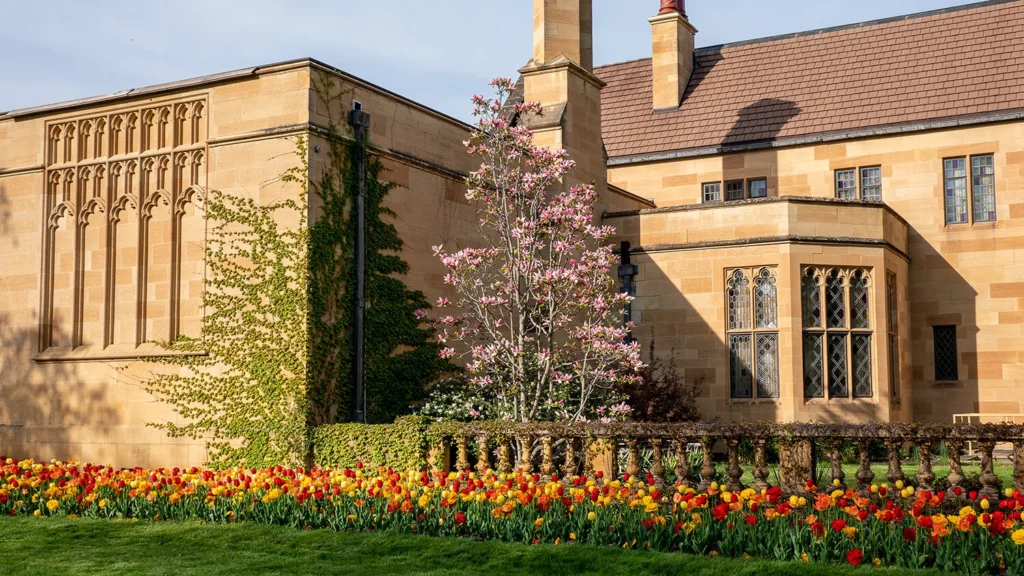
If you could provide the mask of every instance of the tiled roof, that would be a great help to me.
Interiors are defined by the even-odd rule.
[[[646,59],[598,67],[594,73],[608,84],[602,92],[603,137],[610,159],[852,131],[956,117],[1024,109],[1024,0],[994,0],[967,6],[863,24],[700,49],[695,53],[696,65],[679,110],[653,112],[651,60]]]

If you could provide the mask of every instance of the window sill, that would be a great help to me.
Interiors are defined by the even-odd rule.
[[[207,356],[208,352],[171,353],[155,344],[147,343],[139,346],[125,345],[114,345],[104,348],[97,346],[81,346],[73,349],[69,347],[53,347],[34,356],[33,361],[40,363],[80,362],[126,362],[150,359],[186,356],[198,357]]]
[[[873,397],[858,397],[856,398],[829,398],[831,399],[819,398],[805,399],[804,402],[805,405],[813,406],[817,405],[824,406],[838,404],[877,404],[879,403],[877,399]]]
[[[729,404],[744,405],[774,405],[781,404],[781,398],[768,398],[746,399],[730,398],[728,402]]]

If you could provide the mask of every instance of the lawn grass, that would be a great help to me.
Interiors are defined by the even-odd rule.
[[[380,574],[453,575],[543,574],[548,575],[604,574],[608,575],[685,574],[689,576],[742,575],[835,575],[872,573],[871,567],[855,569],[849,567],[727,559],[581,546],[531,546],[453,539],[434,539],[418,536],[304,531],[281,527],[248,524],[232,525],[210,525],[195,523],[114,522],[109,520],[8,518],[0,519],[0,574],[35,575],[66,574],[240,575],[267,574],[349,574],[363,576]],[[931,571],[885,570],[887,576],[939,574]]]

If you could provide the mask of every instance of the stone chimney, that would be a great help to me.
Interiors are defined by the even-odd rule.
[[[538,65],[544,65],[561,54],[587,71],[593,71],[593,37],[592,0],[534,0],[534,62]]]
[[[662,0],[659,14],[649,20],[652,26],[653,43],[652,60],[653,86],[653,108],[657,110],[678,108],[680,104],[694,67],[694,54],[696,29],[690,24],[685,12],[685,0]]]

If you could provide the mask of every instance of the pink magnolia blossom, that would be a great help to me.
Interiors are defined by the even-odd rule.
[[[608,240],[615,230],[594,224],[594,206],[599,196],[591,185],[564,186],[564,178],[576,166],[564,150],[535,146],[532,133],[515,118],[542,113],[539,102],[504,106],[513,86],[510,79],[497,79],[492,82],[497,98],[473,97],[477,124],[465,148],[480,159],[480,168],[468,177],[466,198],[477,203],[479,240],[476,246],[452,251],[436,245],[433,250],[446,268],[445,283],[451,286],[457,297],[437,301],[440,308],[454,311],[433,321],[441,343],[459,343],[441,352],[464,359],[471,386],[487,388],[498,404],[495,417],[520,421],[543,419],[583,421],[598,414],[598,407],[621,418],[629,412],[614,391],[619,385],[637,381],[641,364],[637,345],[624,343],[630,327],[622,325],[622,309],[631,297],[618,293],[611,273],[617,261]]]

